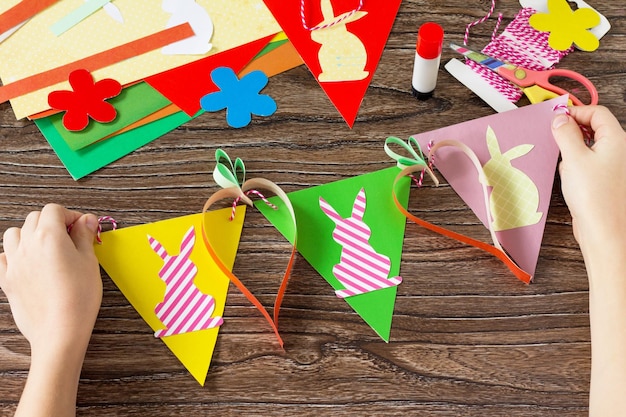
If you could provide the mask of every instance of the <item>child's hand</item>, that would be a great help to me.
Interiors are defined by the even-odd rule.
[[[39,212],[30,212],[21,228],[9,228],[4,234],[3,244],[5,253],[0,254],[0,286],[6,294],[17,326],[31,344],[33,356],[42,350],[48,352],[61,352],[75,351],[82,361],[98,312],[102,295],[102,284],[98,262],[93,251],[93,243],[98,224],[96,217],[68,210],[58,205],[48,204]],[[69,225],[73,225],[69,234],[67,230]]]
[[[619,122],[609,110],[601,106],[577,106],[569,109],[571,117],[564,115],[557,115],[553,122],[553,134],[562,154],[562,161],[559,167],[561,177],[563,194],[572,215],[575,236],[583,250],[623,242],[626,231],[626,135]],[[585,145],[579,125],[590,126],[595,133],[595,144],[590,148]]]

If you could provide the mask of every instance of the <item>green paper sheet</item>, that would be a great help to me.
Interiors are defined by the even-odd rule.
[[[191,118],[183,112],[178,112],[159,120],[102,141],[77,151],[72,151],[65,142],[48,118],[35,120],[35,122],[68,171],[75,180],[79,179],[101,168],[182,125],[204,112],[200,111]]]
[[[335,290],[344,288],[332,272],[334,265],[339,263],[342,247],[333,240],[332,235],[335,225],[322,211],[319,206],[319,196],[323,197],[342,217],[349,217],[356,196],[361,188],[365,188],[367,204],[363,220],[370,227],[372,234],[369,242],[376,251],[389,257],[391,261],[390,277],[399,275],[406,220],[403,214],[399,212],[393,201],[392,192],[393,181],[399,172],[397,167],[390,168],[294,192],[288,194],[295,211],[298,226],[297,249],[302,255]],[[389,340],[397,287],[392,287],[346,298],[346,302],[369,324],[384,341]],[[286,238],[290,239],[289,220],[259,200],[254,204],[263,214]],[[405,208],[408,203],[410,180],[407,176],[401,180],[397,189],[398,200]],[[273,196],[272,203],[280,207],[282,202]]]
[[[70,149],[75,150],[81,149],[107,136],[112,134],[172,103],[144,81],[132,86],[123,89],[119,95],[107,101],[117,109],[117,116],[115,120],[109,123],[99,123],[91,119],[89,125],[84,130],[75,132],[67,130],[63,125],[62,119],[65,113],[61,112],[48,117],[53,125]]]

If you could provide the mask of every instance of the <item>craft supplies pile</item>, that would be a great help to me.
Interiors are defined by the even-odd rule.
[[[525,0],[509,25],[479,52],[468,47],[469,28],[462,45],[452,45],[466,60],[453,59],[444,67],[500,113],[400,139],[390,134],[379,146],[389,157],[389,167],[338,181],[287,193],[271,181],[246,172],[245,163],[220,149],[206,163],[214,163],[213,179],[219,187],[197,214],[103,232],[95,246],[100,264],[140,315],[200,384],[204,384],[220,328],[229,324],[224,312],[230,282],[259,310],[282,348],[278,317],[296,255],[305,258],[343,301],[347,302],[383,341],[389,341],[397,289],[407,277],[399,274],[406,219],[443,235],[477,247],[499,259],[523,285],[533,281],[542,240],[558,156],[549,125],[555,113],[585,101],[550,83],[550,75],[564,75],[580,82],[588,92],[590,103],[599,100],[594,86],[581,74],[557,68],[565,54],[593,52],[610,26],[604,17],[581,0],[573,11],[566,0]],[[262,92],[272,76],[304,64],[351,129],[356,122],[359,108],[380,60],[402,1],[361,0],[350,6],[337,0],[255,0],[4,0],[0,6],[0,102],[10,101],[16,119],[32,119],[75,181],[82,178],[197,117],[220,117],[233,129],[246,128],[254,118],[271,117],[277,110],[276,100]],[[248,205],[261,212],[292,245],[291,256],[276,291],[274,306],[264,306],[232,270]],[[437,184],[443,176],[489,231],[492,242],[482,242],[427,222],[410,213],[409,188],[429,180]],[[418,46],[411,86],[418,93],[434,94],[444,31],[438,24],[423,22],[433,38],[427,52]],[[221,199],[233,202],[232,208],[213,210],[212,205]],[[515,104],[524,93],[532,104],[518,108]]]

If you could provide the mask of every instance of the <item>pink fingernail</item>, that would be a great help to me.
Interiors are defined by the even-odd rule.
[[[565,124],[569,122],[569,118],[570,117],[565,114],[560,114],[556,116],[555,116],[552,123],[552,127],[553,129],[557,129]]]

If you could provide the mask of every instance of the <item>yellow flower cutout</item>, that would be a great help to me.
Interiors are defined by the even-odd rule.
[[[570,7],[567,0],[548,0],[548,13],[536,13],[530,17],[529,24],[537,30],[550,33],[548,40],[549,46],[556,50],[563,51],[569,49],[573,43],[580,49],[584,51],[595,51],[599,46],[599,39],[588,30],[600,24],[600,16],[595,10],[588,8],[580,8],[574,11]]]

